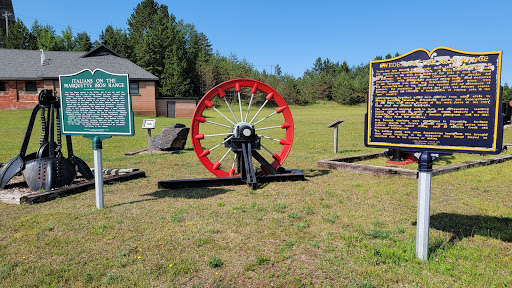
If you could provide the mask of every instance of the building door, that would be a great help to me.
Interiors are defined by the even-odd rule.
[[[174,101],[168,101],[167,104],[167,117],[170,118],[176,118],[175,107],[176,102]]]

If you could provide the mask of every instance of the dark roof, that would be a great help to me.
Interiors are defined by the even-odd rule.
[[[81,58],[92,57],[110,55],[108,54],[113,55],[121,58],[125,58],[124,57],[110,49],[106,46],[104,44],[100,44],[102,45],[96,47],[92,49],[88,52],[84,53],[81,57]]]
[[[0,80],[33,80],[58,79],[59,75],[67,75],[76,73],[86,69],[94,70],[98,68],[111,73],[122,74],[128,74],[131,80],[135,80],[158,81],[158,78],[132,62],[122,57],[105,46],[102,45],[88,52],[43,51],[45,59],[41,66],[41,51],[31,50],[0,49]]]

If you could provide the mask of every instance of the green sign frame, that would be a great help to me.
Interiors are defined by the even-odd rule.
[[[134,124],[130,93],[129,92],[129,79],[128,74],[118,74],[112,73],[99,69],[92,71],[88,68],[74,74],[59,76],[60,86],[60,101],[61,111],[60,116],[62,128],[62,134],[67,135],[82,135],[88,138],[100,137],[104,139],[114,136],[134,136]]]

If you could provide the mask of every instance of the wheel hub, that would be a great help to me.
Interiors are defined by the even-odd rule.
[[[235,125],[234,134],[234,138],[247,139],[253,139],[256,134],[254,128],[255,127],[250,124],[245,122],[242,122]]]

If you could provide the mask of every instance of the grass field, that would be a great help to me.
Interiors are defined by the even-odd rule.
[[[295,124],[295,137],[292,150],[284,166],[305,171],[307,182],[270,183],[253,192],[244,186],[170,191],[158,190],[157,181],[212,176],[199,162],[189,141],[182,153],[127,156],[123,153],[147,148],[147,133],[141,129],[142,117],[135,117],[136,136],[118,137],[103,141],[104,168],[141,168],[149,177],[105,187],[105,209],[96,210],[94,190],[38,205],[0,205],[0,287],[341,287],[512,287],[512,199],[510,195],[512,162],[463,170],[434,177],[432,183],[430,244],[429,262],[420,262],[415,255],[415,230],[417,195],[417,180],[317,169],[316,160],[383,151],[363,147],[364,106],[343,106],[328,102],[305,107],[291,106]],[[0,162],[6,162],[18,154],[30,111],[0,111]],[[91,140],[74,136],[74,152],[92,166],[93,160]],[[340,132],[340,154],[332,154],[333,131],[325,126],[337,119],[344,119]],[[157,118],[155,136],[164,127],[180,122],[190,127],[189,119]],[[455,154],[445,161],[458,162],[479,158],[483,156]],[[39,138],[35,132],[28,152],[35,152]],[[505,129],[504,143],[512,143],[512,131]]]

